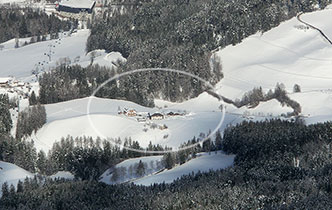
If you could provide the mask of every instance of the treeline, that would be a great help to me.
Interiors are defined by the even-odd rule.
[[[70,20],[64,21],[59,19],[53,15],[48,15],[44,12],[38,9],[33,8],[29,8],[3,7],[0,6],[0,43],[14,38],[18,38],[33,37],[34,42],[45,40],[48,34],[56,34],[62,30],[66,31],[74,27],[78,24],[72,24],[75,22]]]
[[[45,107],[39,104],[27,108],[27,109],[21,112],[19,112],[17,121],[16,134],[16,138],[19,139],[29,136],[34,132],[35,132],[45,124],[47,119]]]
[[[296,116],[300,114],[302,110],[301,105],[297,102],[289,98],[285,89],[285,88],[284,84],[278,82],[274,90],[270,90],[265,94],[262,89],[261,87],[257,88],[255,88],[252,90],[244,94],[241,100],[239,99],[236,100],[231,102],[232,103],[237,107],[239,108],[243,106],[248,106],[251,108],[258,106],[260,102],[265,102],[274,99],[278,100],[281,104],[283,106],[288,106],[292,108],[293,112],[288,114]],[[297,86],[294,86],[296,91],[300,92],[300,88],[297,84]]]
[[[213,136],[214,139],[209,138],[207,139],[203,142],[201,141],[207,136],[204,134],[202,132],[198,138],[194,137],[190,140],[185,143],[181,144],[178,151],[173,152],[169,153],[165,153],[163,157],[163,161],[165,168],[170,169],[174,167],[176,165],[181,165],[196,157],[197,153],[206,152],[216,152],[222,149],[222,138],[220,132],[216,132],[215,136]]]
[[[182,70],[192,73],[214,84],[222,78],[221,65],[218,60],[211,61],[211,51],[219,47],[224,47],[230,44],[237,44],[247,37],[259,31],[266,31],[276,26],[281,22],[295,16],[299,11],[312,11],[317,4],[322,8],[327,5],[327,1],[304,1],[300,0],[290,1],[286,0],[270,1],[259,0],[255,1],[231,1],[224,0],[220,1],[210,0],[206,1],[200,0],[191,1],[185,0],[159,0],[143,3],[135,13],[110,16],[104,15],[102,20],[96,19],[92,26],[91,33],[87,43],[87,50],[102,49],[121,52],[123,56],[127,58],[127,62],[125,66],[119,69],[119,72],[142,68],[170,68]],[[148,92],[154,93],[154,97],[160,97],[172,101],[179,101],[196,96],[204,90],[203,84],[196,81],[182,83],[181,78],[165,75],[157,77],[152,73],[141,74],[145,78],[153,77],[153,79],[142,81],[147,86]],[[158,81],[166,81],[171,80],[173,94],[168,94],[168,89],[163,87],[163,83]]]
[[[11,103],[7,94],[0,94],[0,134],[8,134],[10,131],[12,127],[12,122],[11,115],[9,109],[14,107],[14,105],[12,102]]]
[[[0,139],[0,160],[15,164],[33,173],[37,172],[41,175],[51,175],[59,171],[70,171],[77,178],[83,180],[98,180],[101,174],[107,169],[112,167],[123,160],[130,158],[145,156],[144,150],[137,141],[134,141],[129,138],[122,141],[120,138],[116,139],[101,140],[100,138],[94,139],[90,137],[79,137],[75,138],[71,137],[62,138],[61,141],[54,143],[53,147],[49,150],[47,155],[43,150],[37,152],[34,146],[34,141],[27,141],[11,137],[8,135],[2,135]],[[169,148],[151,144],[152,151],[160,151],[169,150]],[[128,149],[121,149],[119,145],[125,145]],[[141,152],[136,152],[129,149],[143,150]]]
[[[331,151],[330,147],[332,139],[332,123],[326,123],[307,126],[300,122],[292,122],[277,120],[270,120],[261,122],[245,122],[227,129],[224,134],[222,146],[224,150],[237,155],[234,166],[227,169],[213,172],[193,174],[185,176],[171,184],[155,184],[149,187],[130,185],[108,185],[92,181],[65,182],[61,181],[43,181],[39,182],[34,179],[26,182],[19,190],[6,190],[7,194],[0,199],[0,208],[5,209],[59,209],[145,209],[216,209],[221,207],[227,209],[331,209],[332,183],[331,177],[332,169]]]
[[[90,96],[96,88],[116,74],[114,70],[105,67],[101,67],[97,65],[89,65],[88,67],[84,68],[78,65],[68,66],[70,65],[61,65],[52,71],[43,74],[39,79],[40,86],[39,101],[40,103],[45,104],[55,103]],[[144,90],[145,85],[137,86],[137,81],[146,80],[148,79],[137,75],[133,75],[131,76],[127,76],[116,81],[112,81],[99,90],[96,94],[97,97],[128,100],[146,106],[152,107],[154,104],[152,95]]]
[[[135,73],[127,75],[108,83],[96,93],[96,97],[118,99],[131,101],[144,106],[150,107],[154,107],[154,98],[171,98],[175,100],[189,99],[190,92],[197,94],[201,93],[201,88],[209,88],[196,79],[189,76],[182,75],[177,73],[160,71],[154,71],[153,73],[143,72]],[[45,73],[39,77],[40,90],[38,98],[31,96],[31,104],[36,103],[47,104],[61,102],[90,96],[97,88],[107,80],[111,78],[115,75],[115,69],[106,67],[102,67],[98,65],[90,65],[84,68],[78,65],[70,65],[67,63],[62,63],[53,70]],[[119,73],[121,68],[126,68],[123,63],[119,63],[116,72]],[[193,89],[187,89],[189,83],[192,84]],[[173,88],[180,85],[181,89]]]
[[[101,84],[115,74],[114,70],[110,70],[105,67],[100,67],[96,65],[83,68],[78,65],[68,66],[70,65],[61,65],[52,71],[44,73],[43,75],[39,77],[40,88],[39,99],[40,103],[45,104],[55,103],[90,96],[94,90]]]
[[[12,163],[29,171],[33,173],[36,172],[36,167],[35,163],[36,163],[37,152],[34,146],[34,143],[29,141],[14,138],[7,134],[1,134],[0,137],[0,160],[3,161],[7,162]]]

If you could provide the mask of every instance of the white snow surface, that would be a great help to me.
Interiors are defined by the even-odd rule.
[[[212,110],[208,111],[205,106],[201,103],[202,112],[196,106],[196,99],[191,103],[187,101],[181,104],[177,104],[164,110],[144,107],[132,102],[110,99],[102,99],[94,97],[80,99],[54,104],[46,105],[47,118],[47,122],[36,134],[31,136],[38,150],[42,149],[46,152],[52,147],[53,143],[69,135],[74,137],[85,136],[108,138],[113,138],[122,137],[120,138],[130,137],[134,140],[138,140],[142,148],[147,147],[150,141],[154,144],[162,144],[160,145],[176,148],[181,144],[191,139],[195,136],[198,137],[202,133],[207,133],[215,129],[222,118],[222,114],[218,108],[219,102],[211,96],[205,96],[205,103],[210,105],[215,103],[216,107]],[[188,113],[184,116],[171,117],[161,120],[154,120],[143,123],[137,121],[136,117],[129,117],[117,114],[118,107],[125,108],[132,108],[139,112],[148,112],[152,114],[158,112],[166,112],[184,110]],[[165,124],[168,128],[163,130],[150,127],[154,123],[160,126]],[[230,115],[226,117],[226,121],[233,121],[239,117]],[[91,98],[90,117],[87,116],[87,105]]]
[[[287,92],[292,93],[294,84],[299,84],[303,93],[290,94],[290,97],[300,103],[303,109],[303,115],[310,117],[305,120],[311,123],[319,122],[331,119],[329,113],[332,113],[331,91],[326,91],[331,88],[332,78],[331,70],[332,62],[332,46],[321,36],[317,30],[311,29],[299,29],[298,25],[303,25],[295,17],[290,20],[282,23],[277,27],[269,31],[262,34],[258,33],[245,39],[240,43],[234,46],[229,46],[216,52],[222,61],[224,77],[218,84],[218,92],[223,95],[232,99],[241,98],[244,93],[256,87],[262,87],[265,92],[274,88],[277,83],[281,83],[285,84]],[[305,21],[321,29],[332,40],[332,10],[328,9],[304,14],[300,17]],[[265,109],[273,110],[276,106],[271,107],[260,107],[261,111],[266,113],[270,112]]]
[[[59,4],[61,5],[70,7],[75,8],[91,8],[93,5],[95,1],[89,0],[61,0]]]
[[[145,176],[151,175],[165,168],[161,164],[163,156],[161,155],[158,156],[153,156],[134,158],[128,159],[116,165],[117,170],[121,171],[121,169],[124,169],[118,180],[114,181],[111,179],[113,174],[113,169],[111,168],[105,171],[100,177],[100,181],[105,183],[107,184],[111,184],[124,183],[134,179],[138,177],[135,173],[135,167],[141,160],[145,167]],[[130,167],[132,170],[132,175],[130,172]]]
[[[75,178],[73,174],[67,171],[58,171],[58,172],[50,176],[51,179],[62,179],[73,180]]]
[[[0,61],[1,65],[0,70],[0,77],[6,77],[11,76],[23,80],[30,81],[35,78],[32,74],[32,70],[38,69],[40,72],[49,71],[59,64],[65,61],[65,59],[70,60],[71,65],[78,64],[85,67],[91,64],[91,52],[87,54],[85,53],[87,39],[91,31],[83,29],[71,34],[68,32],[63,32],[59,34],[59,39],[56,39],[29,44],[25,46],[22,45],[25,41],[29,42],[30,38],[19,39],[20,47],[15,49],[15,39],[10,40],[0,44],[5,48],[0,51]],[[93,53],[95,54],[93,64],[99,64],[97,65],[113,68],[120,62],[125,62],[126,60],[120,53],[116,52],[106,53],[105,50],[95,50]],[[51,55],[49,59],[49,54]]]
[[[208,172],[209,170],[213,170],[224,169],[233,165],[234,161],[234,155],[227,155],[220,151],[215,152],[207,153],[199,153],[196,158],[190,160],[182,165],[178,165],[173,168],[169,170],[166,169],[161,165],[163,156],[152,156],[136,158],[129,159],[124,161],[114,166],[120,171],[122,167],[123,171],[118,180],[115,181],[111,179],[113,172],[113,168],[106,170],[100,178],[100,181],[109,184],[116,184],[121,183],[132,182],[139,185],[144,185],[148,186],[155,183],[170,183],[177,179],[190,174],[199,172]],[[134,174],[135,175],[129,175],[129,167],[133,168],[135,174],[135,167],[133,167],[139,163],[141,160],[146,166],[146,174],[142,177],[138,177]],[[151,162],[153,162],[152,167]]]
[[[25,178],[32,178],[34,175],[31,173],[13,164],[1,161],[0,162],[0,185],[4,184],[6,181],[8,184],[8,186],[13,185],[16,187],[19,180],[24,181]],[[0,197],[2,196],[2,192],[0,188]]]
[[[177,179],[183,177],[181,176],[187,175],[192,173],[203,172],[207,172],[213,170],[224,169],[233,165],[234,161],[235,155],[227,155],[222,152],[218,151],[217,154],[215,152],[207,153],[198,153],[197,157],[181,165],[175,167],[169,170],[162,171],[162,172],[141,178],[132,182],[138,185],[143,185],[148,186],[155,183],[170,183]]]
[[[15,3],[19,3],[27,1],[25,0],[0,0],[0,4]]]

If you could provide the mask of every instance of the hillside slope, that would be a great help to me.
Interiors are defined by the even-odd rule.
[[[24,181],[24,180],[26,177],[31,178],[34,176],[33,174],[13,164],[1,161],[0,162],[0,185],[2,186],[3,183],[7,182],[9,186],[12,185],[13,185],[16,187],[19,180]],[[2,193],[1,189],[0,192],[0,198],[2,194]]]
[[[290,20],[284,22],[277,27],[263,34],[258,33],[245,39],[240,44],[233,46],[229,46],[217,52],[222,61],[224,77],[218,84],[218,89],[221,94],[232,99],[241,98],[244,93],[256,87],[262,87],[265,92],[274,88],[277,83],[282,83],[286,86],[286,90],[290,93],[290,97],[300,103],[302,107],[304,115],[313,119],[307,119],[311,122],[324,121],[331,118],[317,116],[327,115],[332,112],[331,93],[331,84],[332,80],[331,67],[332,47],[328,41],[322,37],[320,33],[316,30],[308,28],[295,17]],[[328,37],[332,37],[332,9],[325,9],[325,10],[308,13],[301,15],[301,19],[321,29]],[[301,86],[302,93],[291,94],[296,83]]]

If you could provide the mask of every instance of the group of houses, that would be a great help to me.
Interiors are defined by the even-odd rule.
[[[171,111],[165,114],[165,113],[156,112],[151,114],[152,113],[146,112],[137,112],[135,109],[131,108],[125,108],[121,109],[121,107],[118,107],[118,114],[120,115],[124,115],[128,117],[136,117],[137,121],[142,122],[144,122],[148,120],[160,120],[165,119],[171,117],[182,116],[185,114],[177,112],[173,112]]]
[[[9,77],[1,77],[0,80],[0,88],[11,88],[24,87],[28,84],[27,83],[20,81],[13,79],[15,78]]]
[[[0,80],[0,88],[3,89],[7,89],[5,90],[9,93],[17,93],[17,94],[22,96],[25,98],[29,95],[24,92],[24,89],[28,89],[26,90],[30,91],[32,87],[31,86],[29,83],[27,83],[20,81],[17,80],[12,77],[1,77]]]

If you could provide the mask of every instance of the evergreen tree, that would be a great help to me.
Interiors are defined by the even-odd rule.
[[[142,161],[143,160],[140,160],[137,166],[136,170],[136,174],[138,177],[142,177],[145,173],[145,167]]]
[[[37,98],[34,91],[33,91],[30,96],[29,99],[29,104],[31,105],[35,105],[39,102],[37,102]]]

